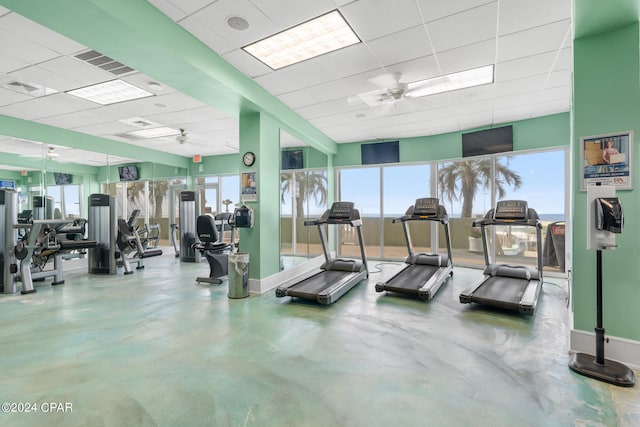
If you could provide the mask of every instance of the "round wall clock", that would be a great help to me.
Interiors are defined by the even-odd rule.
[[[255,163],[256,157],[254,153],[252,152],[247,152],[243,155],[242,160],[244,165],[247,166],[251,166]]]

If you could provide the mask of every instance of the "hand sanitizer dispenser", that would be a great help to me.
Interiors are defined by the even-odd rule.
[[[235,209],[233,217],[234,225],[237,228],[253,228],[253,209],[243,205],[243,206]]]
[[[622,233],[623,223],[623,212],[621,204],[615,193],[615,186],[599,186],[587,186],[587,201],[588,205],[587,214],[587,250],[604,250],[616,248],[616,234]]]
[[[614,233],[622,233],[624,219],[622,205],[617,197],[600,197],[595,199],[595,205],[596,213],[595,211],[596,229],[608,231]]]

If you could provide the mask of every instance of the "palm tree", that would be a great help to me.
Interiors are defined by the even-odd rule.
[[[446,201],[451,202],[462,199],[462,206],[461,217],[472,217],[473,201],[478,188],[489,189],[491,184],[491,177],[492,161],[489,157],[484,159],[468,160],[450,163],[439,169],[438,180],[439,192]],[[506,193],[506,186],[510,186],[514,189],[520,188],[522,181],[520,175],[510,169],[506,165],[496,162],[495,167],[495,185],[498,198],[502,198]]]
[[[284,204],[285,200],[285,194],[289,194],[295,197],[297,218],[301,218],[305,216],[304,211],[304,204],[313,196],[317,205],[326,205],[327,201],[327,181],[326,172],[320,171],[290,171],[281,173],[281,199]]]
[[[154,218],[157,220],[162,217],[162,207],[164,199],[168,192],[169,185],[168,180],[154,180],[149,182],[149,198],[152,203],[155,203],[155,211]],[[127,196],[130,201],[134,203],[140,202],[144,193],[144,181],[137,181],[128,183],[127,188]]]

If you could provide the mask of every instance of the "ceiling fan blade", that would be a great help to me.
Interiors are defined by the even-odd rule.
[[[386,89],[387,88],[396,86],[399,82],[401,78],[401,73],[394,73],[392,74],[385,74],[374,77],[367,80],[369,82],[373,84],[378,87]]]

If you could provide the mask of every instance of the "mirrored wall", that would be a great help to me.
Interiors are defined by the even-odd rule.
[[[318,256],[322,256],[322,248],[318,231],[316,227],[303,225],[305,221],[319,218],[324,213],[328,206],[329,192],[329,184],[327,166],[328,156],[308,146],[299,147],[289,146],[282,148],[280,183],[280,238],[281,268],[286,269]]]

